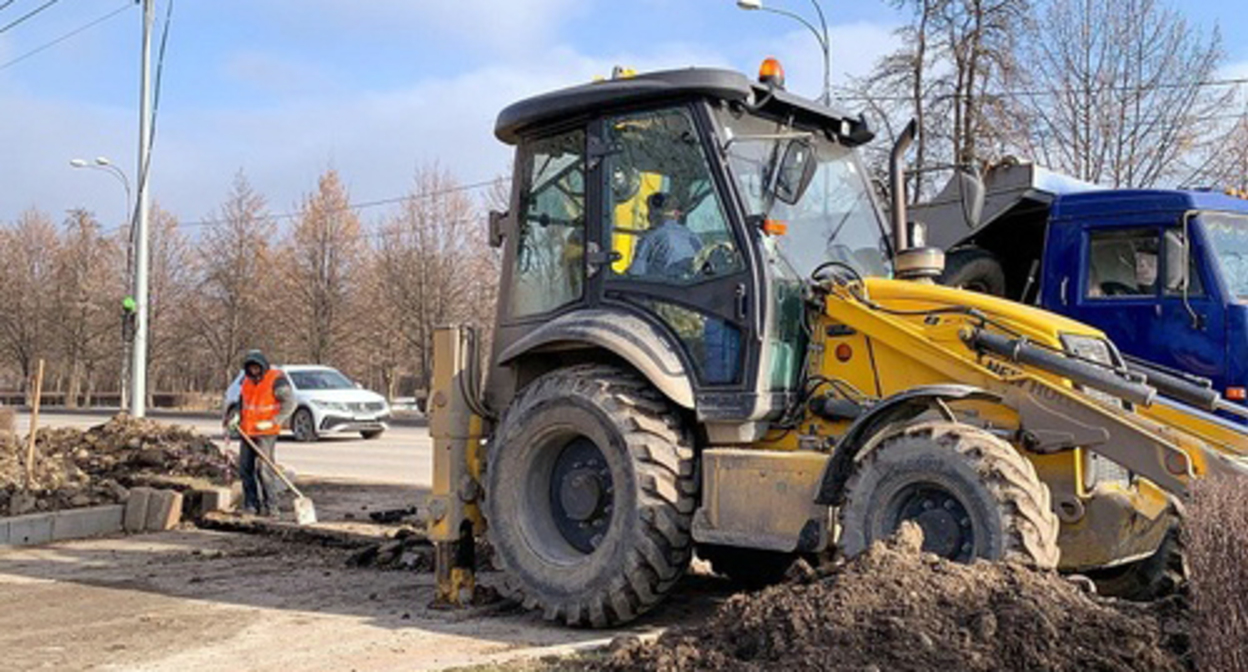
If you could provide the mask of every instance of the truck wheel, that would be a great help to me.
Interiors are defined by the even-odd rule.
[[[1100,594],[1136,601],[1152,601],[1177,593],[1188,579],[1188,568],[1186,552],[1176,520],[1167,533],[1157,551],[1152,555],[1140,560],[1109,569],[1086,572],[1087,577],[1093,580]]]
[[[788,570],[797,558],[795,554],[747,548],[738,548],[716,545],[702,545],[697,547],[697,555],[711,564],[714,572],[747,589],[756,589],[780,583],[784,578]]]
[[[945,269],[940,278],[940,284],[996,296],[1005,296],[1006,288],[1004,272],[1000,263],[990,252],[977,248],[966,248],[946,253]]]
[[[550,372],[527,386],[508,407],[488,451],[485,508],[489,537],[504,575],[504,591],[521,600],[527,608],[541,608],[546,619],[577,626],[607,627],[630,621],[659,603],[688,568],[693,547],[690,531],[696,488],[691,442],[668,402],[646,382],[616,367],[589,364]]]
[[[846,485],[846,501],[840,512],[842,552],[851,558],[867,549],[873,542],[891,537],[905,520],[914,520],[924,532],[923,550],[962,563],[976,558],[1017,561],[1043,569],[1055,568],[1059,558],[1058,521],[1051,509],[1048,488],[1039,481],[1033,466],[1007,442],[977,428],[953,422],[931,422],[914,425],[884,440],[865,457]]]

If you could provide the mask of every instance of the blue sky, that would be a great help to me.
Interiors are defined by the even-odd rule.
[[[737,10],[734,0],[367,0],[175,0],[151,186],[154,197],[185,222],[212,216],[237,170],[243,169],[276,213],[293,209],[326,167],[339,169],[357,202],[384,199],[408,192],[416,167],[438,163],[467,183],[487,179],[507,170],[509,151],[492,137],[493,118],[501,107],[522,96],[591,79],[619,63],[643,69],[697,65],[727,66],[750,72],[766,54],[784,60],[792,89],[816,96],[821,69],[813,37],[785,17]],[[67,41],[6,68],[3,64],[127,4],[130,0],[62,0],[0,36],[0,222],[9,222],[34,205],[58,218],[70,207],[87,207],[109,224],[124,220],[122,189],[105,174],[70,168],[69,158],[106,155],[133,177],[136,150],[140,13],[136,5]],[[824,0],[832,26],[834,79],[865,72],[876,58],[896,46],[892,32],[903,19],[884,0]],[[1248,12],[1232,11],[1232,3],[1194,0],[1181,3],[1187,16],[1205,28],[1220,24],[1226,43],[1228,73],[1248,75]],[[43,4],[47,0],[17,0],[0,12],[0,28]],[[811,15],[806,0],[769,0],[769,4]],[[163,18],[169,0],[157,0],[157,14]],[[385,213],[369,210],[366,221]]]

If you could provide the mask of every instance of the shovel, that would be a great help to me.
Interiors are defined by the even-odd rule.
[[[273,461],[266,454],[261,451],[247,434],[240,432],[241,438],[251,447],[253,451],[265,464],[269,466],[295,495],[293,506],[297,525],[306,525],[315,524],[317,520],[313,501],[305,496]]]

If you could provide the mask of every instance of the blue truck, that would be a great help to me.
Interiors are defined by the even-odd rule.
[[[1248,396],[1248,199],[1211,191],[1103,189],[1024,162],[996,167],[983,178],[982,192],[970,196],[965,179],[955,179],[934,199],[913,209],[911,218],[926,225],[928,244],[946,250],[946,266],[941,282],[1030,303],[1101,328],[1134,361],[1161,367],[1242,404]]]

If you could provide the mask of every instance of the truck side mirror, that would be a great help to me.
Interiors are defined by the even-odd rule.
[[[488,242],[490,246],[496,248],[501,247],[506,236],[505,225],[509,212],[489,211],[489,219]]]
[[[955,174],[964,218],[968,227],[973,230],[980,225],[985,204],[986,190],[983,180],[968,167],[961,167],[956,170]]]

